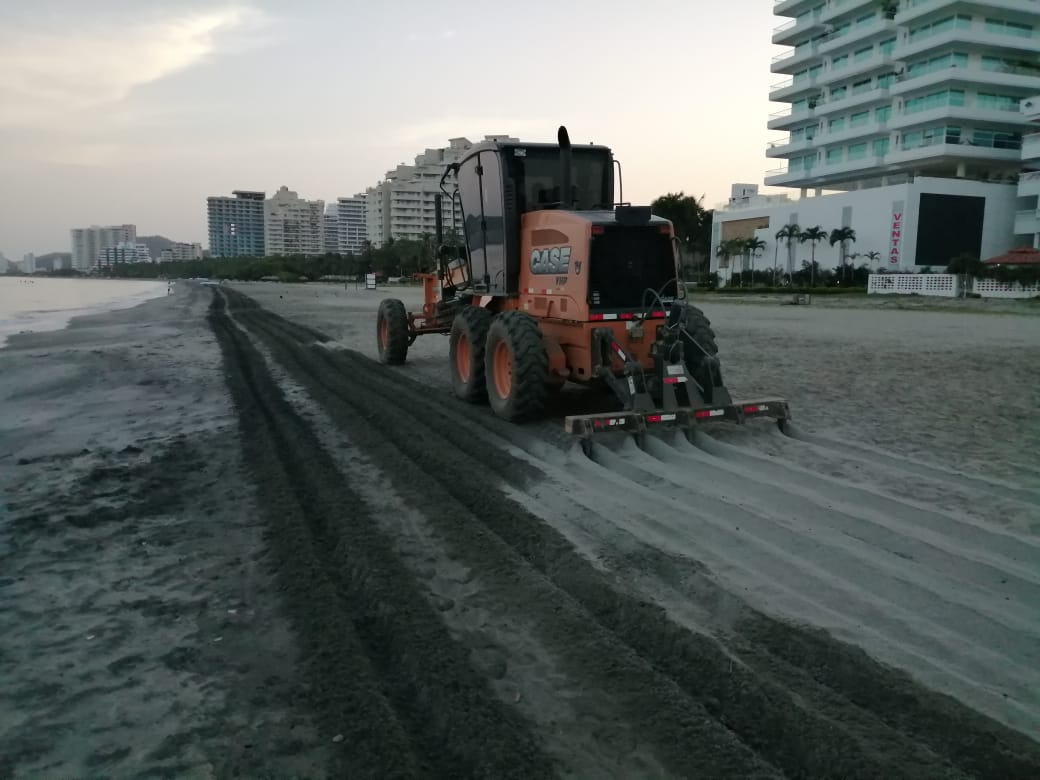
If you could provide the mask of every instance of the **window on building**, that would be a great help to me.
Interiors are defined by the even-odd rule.
[[[855,26],[858,27],[868,24],[874,21],[876,17],[875,13],[871,12],[860,16],[855,20]]]
[[[828,131],[832,133],[837,132],[843,130],[845,125],[845,120],[843,116],[838,118],[832,119],[828,122]]]
[[[940,20],[912,28],[909,35],[909,41],[912,42],[953,30],[970,28],[971,24],[971,15],[959,14],[958,15],[946,17]]]
[[[909,114],[946,106],[963,106],[965,102],[965,94],[963,90],[945,90],[918,97],[909,99],[904,102],[903,113]]]
[[[980,92],[977,97],[977,106],[981,108],[1004,111],[1019,111],[1020,98],[1011,96]]]
[[[918,60],[911,63],[907,66],[907,78],[915,78],[930,73],[954,67],[966,67],[968,63],[968,54],[956,52],[942,55],[935,57]]]
[[[875,156],[882,156],[888,153],[890,144],[890,138],[881,138],[883,139],[878,139],[873,142],[873,152]]]
[[[985,18],[984,29],[988,32],[1027,38],[1033,37],[1033,26],[1031,25],[1017,22],[1007,21],[1001,19]]]
[[[866,142],[854,144],[849,146],[847,152],[847,159],[851,161],[865,158],[866,154],[867,146]]]
[[[819,64],[809,68],[809,76],[810,80],[815,79],[822,70],[824,65]]]
[[[891,106],[885,106],[875,109],[875,117],[878,122],[886,122],[890,118],[891,112]]]
[[[879,52],[883,55],[891,54],[895,47],[897,38],[893,37],[888,39],[884,40],[879,43]]]
[[[871,79],[867,79],[853,83],[851,90],[851,95],[858,95],[873,89]]]
[[[869,46],[856,50],[853,55],[853,62],[860,62],[870,58],[873,54],[873,46]]]
[[[792,80],[792,84],[796,85],[808,81],[809,73],[807,69],[795,73]]]
[[[841,99],[845,97],[847,93],[847,88],[844,86],[832,88],[830,92],[830,97],[832,101]]]
[[[849,125],[851,128],[863,126],[869,122],[869,111],[864,111],[860,112],[854,113],[849,117]]]
[[[829,165],[838,163],[843,160],[844,152],[844,148],[842,147],[827,150],[826,159],[826,163]]]
[[[986,129],[974,129],[972,136],[972,145],[998,149],[1020,150],[1022,145],[1022,135],[1019,133]]]
[[[847,66],[849,62],[849,56],[850,55],[846,54],[832,59],[831,68],[833,70],[838,70],[843,68]]]

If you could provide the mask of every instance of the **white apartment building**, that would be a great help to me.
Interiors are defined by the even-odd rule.
[[[145,244],[133,242],[121,242],[113,247],[107,247],[100,252],[98,259],[94,266],[95,269],[108,268],[115,265],[133,263],[145,263],[152,262],[149,249]]]
[[[1022,102],[1021,109],[1023,114],[1032,124],[1033,132],[1023,137],[1022,152],[1022,169],[1018,184],[1018,204],[1016,213],[1014,231],[1016,235],[1015,242],[1016,246],[1030,246],[1040,249],[1040,93]]]
[[[360,193],[350,197],[341,197],[337,199],[338,231],[338,251],[343,254],[359,254],[363,251],[365,243],[368,239],[366,208],[367,193]]]
[[[1006,251],[1014,242],[1017,187],[1028,120],[1019,109],[1023,100],[1040,92],[1040,0],[777,0],[773,14],[789,20],[775,29],[772,42],[793,47],[775,58],[770,70],[790,76],[771,88],[770,100],[790,105],[768,118],[767,127],[786,134],[770,143],[765,155],[786,164],[767,172],[764,184],[797,189],[801,198],[765,206],[736,203],[716,212],[713,228],[713,269],[719,242],[728,238],[758,237],[766,241],[766,264],[796,270],[810,255],[809,244],[778,245],[774,234],[786,224],[854,229],[858,239],[848,248],[857,266],[869,252],[883,255],[874,265],[891,270],[915,270],[924,266],[943,267],[961,251],[984,257]],[[825,243],[816,247],[816,257],[823,267],[839,265],[838,250]]]
[[[107,249],[116,247],[122,244],[136,244],[137,238],[136,226],[131,224],[114,226],[101,226],[95,225],[88,228],[71,229],[71,240],[72,268],[83,271],[87,271],[97,266],[102,252]]]
[[[394,170],[387,173],[383,182],[366,190],[366,212],[368,239],[377,248],[389,239],[421,240],[424,235],[435,237],[435,196],[441,192],[439,183],[447,165],[458,161],[474,145],[467,138],[450,138],[448,147],[429,149],[416,157],[414,165],[400,165]],[[445,197],[440,204],[445,235],[449,235],[452,228],[452,204]],[[461,209],[457,203],[454,212],[456,228],[461,235],[462,218]],[[483,140],[520,140],[504,135],[487,135]]]
[[[203,254],[201,243],[187,243],[177,242],[168,247],[161,250],[160,255],[161,262],[182,261],[189,261],[202,258]]]
[[[323,218],[323,253],[337,253],[340,251],[339,246],[339,237],[340,233],[339,222],[338,204],[334,203],[330,203],[325,208],[325,212]]]
[[[264,202],[264,243],[266,256],[291,255],[318,256],[324,252],[324,200],[311,201],[299,198],[297,193],[283,186]]]

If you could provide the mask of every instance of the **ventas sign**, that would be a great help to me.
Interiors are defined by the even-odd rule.
[[[890,237],[889,264],[894,265],[898,265],[900,261],[900,256],[901,238],[903,230],[903,210],[901,206],[893,210]]]

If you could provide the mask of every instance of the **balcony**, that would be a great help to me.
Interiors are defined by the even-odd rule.
[[[857,11],[869,6],[873,7],[877,5],[876,0],[846,0],[843,2],[835,2],[835,0],[830,0],[822,12],[820,20],[826,22],[851,12]]]
[[[770,71],[776,73],[791,73],[805,65],[818,56],[818,44],[812,43],[800,52],[795,50],[788,51],[775,56],[772,60]]]
[[[1027,171],[1020,174],[1018,185],[1018,197],[1028,197],[1033,196],[1040,197],[1040,170],[1036,171]]]
[[[793,111],[790,109],[785,109],[771,114],[767,124],[768,128],[774,130],[788,130],[805,121],[814,119],[817,113],[811,109],[804,109],[797,111]]]
[[[983,161],[1015,165],[1019,159],[1019,150],[1002,149],[985,146],[976,146],[969,143],[954,144],[948,143],[936,143],[907,149],[892,150],[885,158],[886,163],[900,165],[944,158],[953,161]]]
[[[1021,113],[1026,120],[1032,122],[1040,122],[1040,95],[1034,95],[1022,101],[1020,108]]]
[[[816,146],[817,142],[815,139],[810,139],[802,138],[795,141],[791,141],[783,140],[770,143],[767,148],[766,152],[766,156],[770,158],[781,158],[789,156],[796,153],[803,152]]]
[[[1023,137],[1021,156],[1022,162],[1040,162],[1040,133],[1034,133]]]
[[[844,97],[827,101],[820,101],[815,108],[816,115],[821,117],[834,116],[848,111],[854,108],[859,108],[875,104],[884,105],[890,103],[889,87],[874,87],[856,94],[848,94]]]
[[[945,120],[958,120],[962,122],[971,122],[981,125],[992,123],[1000,125],[1017,124],[1020,116],[1014,111],[1004,111],[993,109],[983,109],[976,106],[957,106],[947,105],[907,114],[894,110],[888,122],[889,126],[894,129],[901,129],[918,125],[932,124]]]
[[[804,77],[798,80],[792,79],[787,79],[770,87],[769,100],[772,102],[789,102],[807,92],[815,90],[818,81],[818,77]]]
[[[990,87],[1028,89],[1037,87],[1040,80],[1037,76],[986,70],[976,66],[967,67],[949,67],[921,75],[897,78],[891,85],[891,94],[898,95],[949,83],[958,83],[964,85],[980,85],[985,88]]]
[[[1014,234],[1033,234],[1040,233],[1040,209],[1030,209],[1016,212],[1014,224]]]
[[[970,50],[1004,50],[1008,52],[1008,56],[1027,57],[1040,54],[1040,37],[1034,32],[1034,37],[1026,38],[1000,34],[986,31],[983,23],[972,23],[969,27],[957,28],[911,42],[900,41],[895,53],[899,60],[909,60],[924,52],[947,47],[952,44],[957,44]]]
[[[949,0],[921,0],[909,7],[902,7],[896,16],[896,21],[901,25],[908,25],[914,22],[938,9],[955,5]],[[1003,12],[1018,13],[1024,16],[1032,16],[1038,13],[1037,0],[986,0],[986,10],[993,15],[999,15]]]
[[[895,22],[879,17],[870,23],[854,29],[850,29],[847,33],[840,36],[821,39],[819,43],[819,51],[821,55],[833,53],[847,47],[852,48],[865,42],[876,36],[880,38],[884,34],[895,34]]]
[[[820,21],[820,14],[818,13],[809,18],[801,20],[793,19],[775,28],[772,37],[772,43],[780,45],[793,45],[798,39],[815,30],[820,31],[824,28]]]
[[[774,14],[780,16],[795,16],[799,13],[810,9],[813,4],[817,0],[774,0]]]

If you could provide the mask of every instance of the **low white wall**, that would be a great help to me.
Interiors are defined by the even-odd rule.
[[[868,281],[868,294],[914,294],[939,297],[959,297],[962,292],[961,278],[957,275],[943,274],[871,274]],[[1040,296],[1040,284],[1024,286],[1019,284],[1005,284],[992,279],[977,278],[969,281],[967,290],[986,298],[1026,299]]]
[[[999,282],[993,279],[973,279],[973,292],[984,298],[998,298],[1025,299],[1040,296],[1040,285],[1036,284],[1025,286],[1018,284],[1008,284]]]
[[[960,276],[949,274],[870,274],[868,282],[868,294],[914,294],[944,297],[957,297],[961,294]]]

